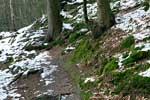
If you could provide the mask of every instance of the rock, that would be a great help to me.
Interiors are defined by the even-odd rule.
[[[46,95],[38,97],[31,99],[34,100],[60,100],[60,97],[58,96]]]
[[[6,62],[5,60],[4,64],[8,64],[12,62],[13,62],[14,58],[13,60],[13,57],[7,57]]]

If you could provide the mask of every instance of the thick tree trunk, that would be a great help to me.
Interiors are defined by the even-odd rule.
[[[96,38],[106,31],[108,29],[115,24],[115,18],[112,12],[110,7],[109,0],[97,0],[98,8],[98,23],[94,23],[96,24],[96,27],[94,27],[93,32],[94,37]]]
[[[60,14],[60,1],[58,0],[47,0],[47,6],[48,20],[48,29],[47,40],[50,41],[51,39],[55,39],[58,35],[59,34],[61,33],[62,29],[62,24]]]

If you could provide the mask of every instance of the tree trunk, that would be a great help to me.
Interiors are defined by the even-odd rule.
[[[16,31],[16,29],[14,19],[15,18],[13,5],[12,2],[14,1],[10,0],[9,4],[10,8],[10,13],[11,11],[10,15],[11,13],[11,18],[12,30],[15,31]]]
[[[115,18],[112,12],[110,7],[109,0],[97,0],[98,8],[98,23],[96,23],[96,27],[94,27],[93,33],[95,38],[96,38],[106,31],[108,29],[115,24]]]
[[[83,6],[84,18],[87,25],[89,21],[87,13],[87,0],[83,0]]]
[[[48,20],[48,29],[47,40],[50,41],[51,39],[55,39],[58,35],[59,34],[61,33],[62,29],[62,24],[60,14],[60,1],[58,0],[47,0],[47,6]]]

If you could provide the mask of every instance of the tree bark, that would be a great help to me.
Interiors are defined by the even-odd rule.
[[[106,29],[110,28],[113,24],[114,19],[115,20],[113,16],[114,16],[112,12],[110,7],[109,0],[97,0],[98,8],[98,21],[99,25],[106,28]]]
[[[87,11],[87,0],[83,0],[83,6],[84,18],[87,25],[89,21]]]
[[[47,40],[49,41],[56,38],[58,35],[59,34],[61,33],[62,29],[62,24],[60,14],[60,1],[58,0],[47,0],[47,7],[48,21],[48,29]]]
[[[97,38],[99,36],[115,24],[115,18],[112,12],[110,7],[109,0],[97,0],[98,8],[98,22],[94,24],[96,24],[96,27],[94,27],[93,31],[92,31],[95,38]]]
[[[10,6],[10,13],[11,11],[10,15],[11,13],[11,18],[12,30],[16,31],[16,29],[14,19],[15,18],[13,5],[12,2],[14,1],[10,0],[9,4]]]

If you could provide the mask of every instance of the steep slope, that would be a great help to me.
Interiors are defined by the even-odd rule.
[[[150,28],[150,9],[146,10],[144,0],[111,0],[111,5],[112,9],[115,14],[117,23],[111,29],[106,32],[100,37],[98,39],[94,39],[92,35],[84,21],[82,0],[73,0],[73,2],[66,2],[66,4],[61,12],[62,17],[63,21],[63,31],[59,37],[55,40],[50,43],[46,43],[44,39],[47,27],[47,20],[46,16],[44,16],[31,25],[16,32],[1,32],[0,47],[2,47],[0,50],[0,62],[2,66],[0,72],[1,77],[0,80],[0,98],[2,95],[3,99],[10,97],[10,98],[19,99],[24,97],[26,99],[30,99],[33,97],[42,95],[47,94],[63,94],[62,98],[66,98],[66,94],[70,96],[76,92],[73,85],[75,85],[81,89],[81,93],[80,94],[83,100],[150,100],[150,84]],[[93,0],[89,0],[87,6],[88,11],[89,19],[96,21],[97,3]],[[73,100],[79,99],[76,95]],[[34,84],[37,83],[42,84],[39,86]],[[71,84],[73,79],[73,81],[76,84]],[[65,69],[68,73],[64,72]]]
[[[68,32],[68,30],[64,30],[64,39],[60,40],[65,42],[67,46],[62,52],[63,55],[67,56],[68,54],[69,58],[66,62],[65,68],[69,71],[74,80],[79,84],[83,94],[81,94],[85,100],[89,100],[90,98],[93,100],[119,100],[123,99],[128,100],[140,100],[149,99],[149,80],[150,80],[149,76],[149,72],[150,62],[149,64],[150,56],[150,45],[149,43],[150,31],[149,27],[150,23],[150,10],[148,9],[146,10],[145,2],[140,0],[112,0],[111,5],[113,10],[116,15],[116,25],[106,32],[98,39],[94,40],[91,33],[84,22],[83,11],[83,6],[79,3],[71,4],[75,6],[67,6],[65,12],[63,10],[63,15],[66,22],[71,24],[70,25],[74,28]],[[90,19],[96,20],[97,4],[93,1],[89,2],[87,6],[89,18]],[[75,75],[75,70],[81,74],[79,75]],[[147,4],[149,3],[147,0]]]

